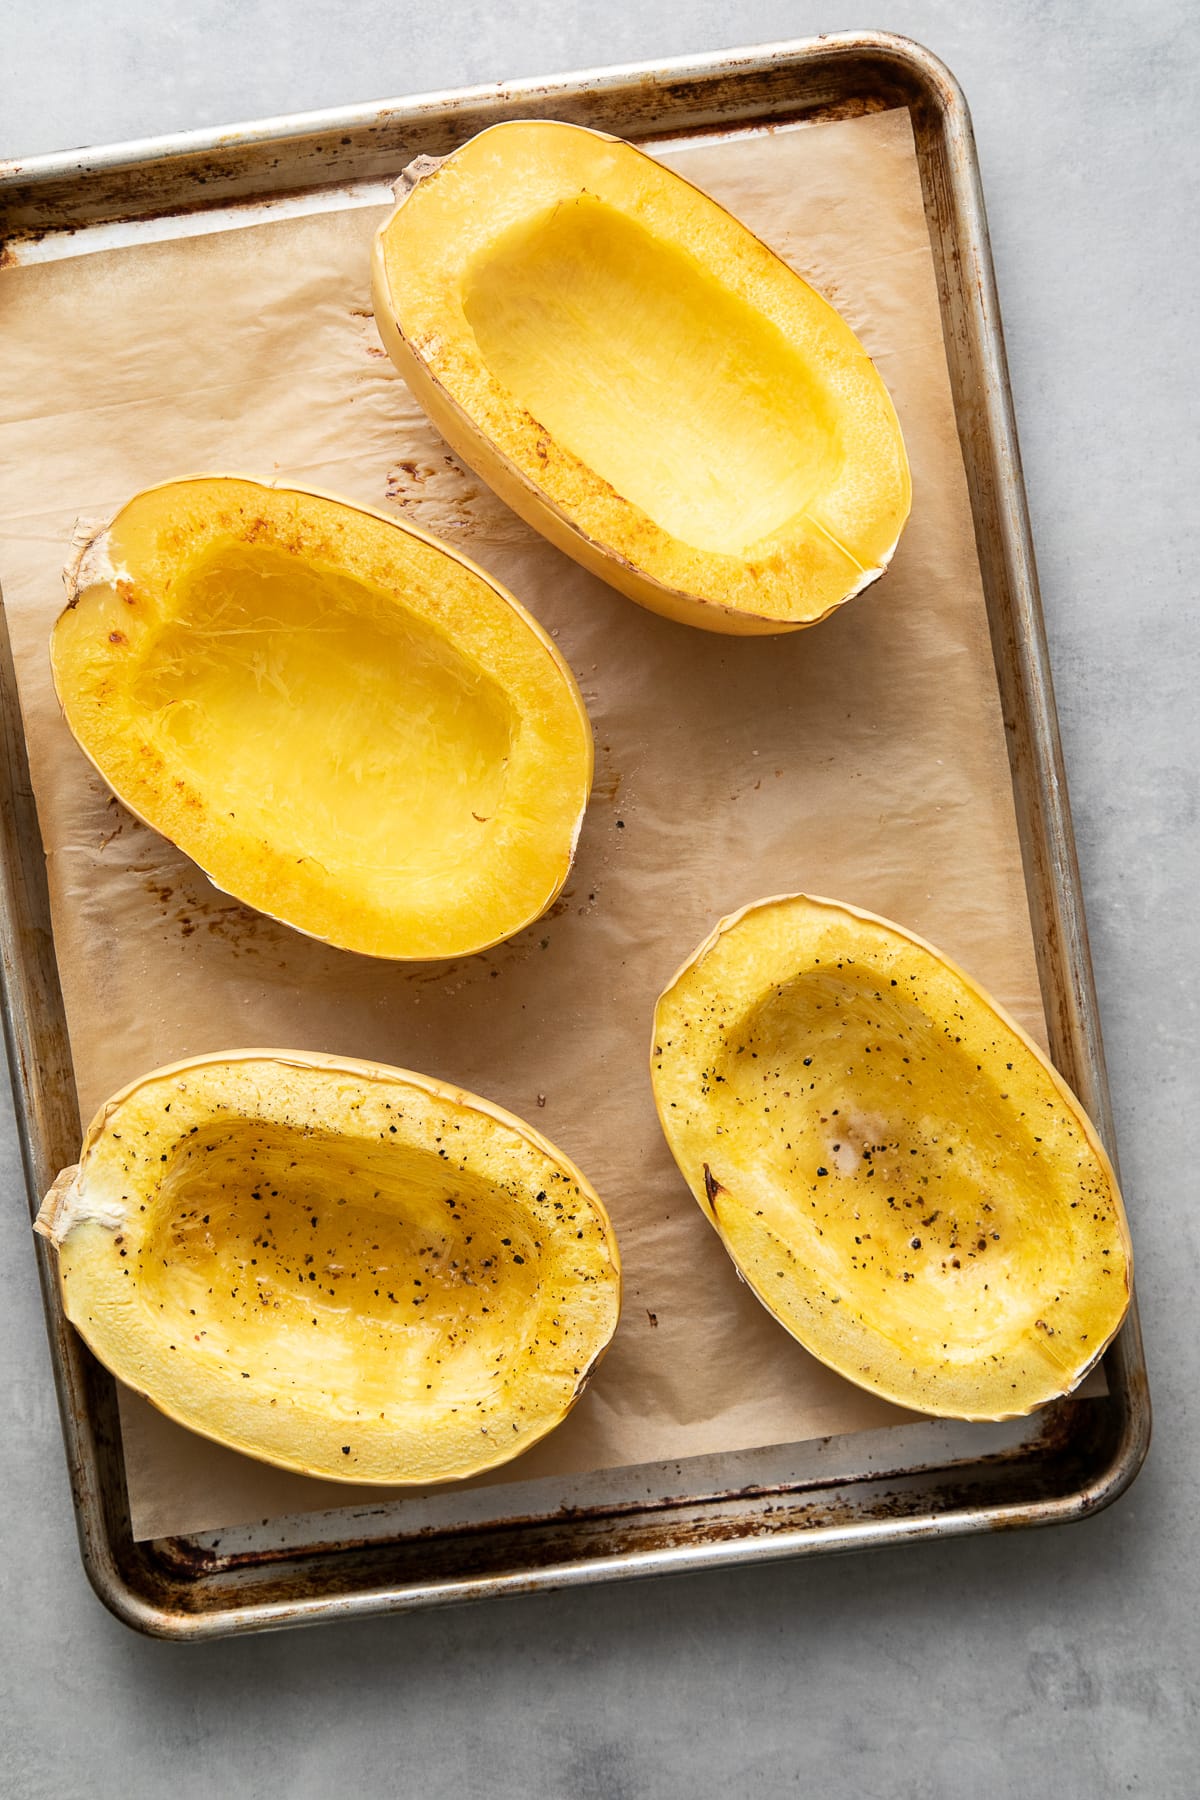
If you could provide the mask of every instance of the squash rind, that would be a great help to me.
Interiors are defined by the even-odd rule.
[[[846,324],[810,287],[720,206],[680,176],[610,135],[552,121],[510,121],[482,132],[448,157],[414,170],[397,188],[398,207],[376,236],[371,271],[375,310],[382,342],[420,402],[460,458],[469,463],[511,508],[568,555],[643,606],[677,621],[726,634],[760,635],[804,628],[817,622],[876,580],[889,564],[910,506],[909,469],[893,407],[867,355]],[[668,242],[703,244],[706,236],[722,239],[711,257],[750,310],[759,302],[790,317],[794,313],[847,387],[846,406],[862,410],[856,480],[878,459],[880,468],[869,475],[880,520],[891,519],[882,539],[875,522],[864,526],[872,546],[862,561],[801,506],[785,529],[782,520],[742,554],[707,553],[690,546],[579,458],[493,377],[463,311],[462,289],[471,261],[455,262],[457,237],[430,206],[433,223],[423,229],[417,219],[431,191],[441,186],[453,197],[455,227],[461,224],[462,260],[487,252],[489,197],[507,219],[519,216],[519,204],[498,186],[507,180],[504,157],[516,164],[509,185],[518,188],[542,154],[563,163],[562,194],[567,196],[572,158],[579,161],[574,197],[600,194],[610,209],[631,221],[649,220]]]
[[[656,1007],[651,1067],[656,1106],[668,1143],[691,1191],[748,1285],[785,1329],[822,1361],[859,1386],[919,1413],[980,1420],[1021,1416],[1077,1387],[1118,1331],[1129,1303],[1133,1254],[1113,1167],[1081,1105],[1032,1039],[953,961],[905,927],[841,902],[796,893],[759,900],[722,920],[667,986]]]
[[[55,1246],[65,1310],[102,1363],[164,1413],[201,1435],[276,1466],[334,1481],[403,1486],[466,1479],[522,1454],[568,1415],[609,1345],[620,1309],[620,1256],[604,1205],[576,1166],[528,1124],[487,1100],[410,1071],[306,1052],[245,1049],[168,1065],[132,1083],[104,1105],[86,1132],[79,1164],[59,1175],[34,1227]]]

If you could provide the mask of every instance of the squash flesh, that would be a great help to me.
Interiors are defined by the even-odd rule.
[[[1129,1303],[1129,1236],[1112,1168],[1080,1106],[1031,1041],[954,964],[901,928],[836,903],[791,896],[761,903],[724,922],[662,997],[656,1018],[654,1077],[659,1115],[682,1172],[750,1286],[793,1335],[846,1377],[915,1410],[977,1419],[1018,1415],[1076,1385],[1113,1336]]]
[[[452,868],[479,847],[479,819],[493,819],[503,804],[507,762],[516,728],[513,708],[496,681],[455,656],[447,641],[411,615],[388,615],[386,597],[362,583],[306,569],[285,553],[233,547],[192,571],[179,608],[158,634],[130,683],[130,699],[193,786],[225,795],[229,808],[264,836],[277,835],[295,855],[370,873],[386,882],[398,862],[412,866],[415,878],[435,884],[441,873],[423,857],[427,845]],[[441,720],[454,720],[453,737],[438,733]]]
[[[788,524],[831,479],[841,458],[836,416],[812,369],[775,326],[673,244],[656,241],[641,224],[589,197],[581,197],[511,229],[469,267],[463,289],[463,309],[487,367],[560,444],[670,534],[702,550],[735,556]]]
[[[720,206],[634,147],[582,128],[549,122],[516,122],[490,128],[417,180],[377,239],[374,266],[375,311],[388,352],[449,442],[517,512],[578,561],[652,610],[712,630],[743,634],[787,630],[814,623],[883,571],[907,516],[911,491],[903,444],[890,400],[863,347],[831,307]]]
[[[74,1180],[44,1207],[40,1227],[55,1241],[67,1313],[107,1367],[181,1423],[254,1456],[331,1479],[399,1483],[455,1479],[506,1460],[536,1441],[568,1412],[616,1327],[620,1262],[604,1208],[578,1171],[529,1127],[485,1102],[407,1072],[284,1052],[242,1052],[159,1070],[111,1102],[89,1132]]]
[[[121,799],[191,855],[220,887],[303,930],[342,946],[397,958],[460,954],[506,937],[544,911],[565,879],[591,778],[591,732],[573,679],[545,634],[501,590],[457,556],[390,521],[320,496],[231,480],[201,480],[150,491],[128,506],[107,534],[106,553],[114,578],[88,584],[56,625],[52,655],[60,701],[76,737]]]

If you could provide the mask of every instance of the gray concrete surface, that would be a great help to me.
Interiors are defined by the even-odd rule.
[[[1107,1041],[1156,1412],[1151,1461],[1129,1496],[1097,1520],[1065,1530],[609,1589],[185,1650],[140,1640],[100,1610],[79,1567],[10,1120],[0,1125],[0,1653],[0,1795],[18,1800],[148,1797],[320,1800],[333,1795],[627,1800],[813,1793],[825,1800],[1088,1800],[1124,1794],[1183,1800],[1200,1793],[1197,1284],[1200,1237],[1190,1146],[1197,1107],[1198,850],[1197,361],[1200,34],[1193,0],[897,0],[887,9],[797,0],[614,0],[604,9],[570,0],[449,0],[422,10],[367,0],[198,0],[188,8],[158,0],[8,0],[0,88],[0,152],[30,152],[423,89],[878,24],[926,41],[958,72],[973,107],[987,191]]]

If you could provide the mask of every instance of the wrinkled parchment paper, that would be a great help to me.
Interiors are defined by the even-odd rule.
[[[849,1386],[812,1360],[751,1298],[675,1170],[656,1123],[646,1070],[653,999],[719,916],[767,893],[805,889],[872,908],[921,932],[975,973],[1041,1042],[1044,1032],[1004,739],[909,118],[898,111],[677,151],[668,160],[738,214],[843,310],[890,384],[912,459],[915,506],[890,574],[820,627],[787,638],[733,641],[665,622],[633,606],[541,541],[453,459],[381,352],[370,310],[366,255],[384,208],[360,206],[213,234],[131,246],[0,273],[6,352],[0,375],[0,559],[49,876],[58,953],[83,1118],[128,1080],[175,1058],[240,1046],[306,1047],[413,1067],[487,1095],[532,1121],[585,1169],[612,1211],[628,1273],[622,1326],[593,1384],[565,1426],[492,1482],[635,1465],[855,1431],[908,1417]],[[50,686],[46,647],[75,516],[110,514],[146,484],[214,470],[316,485],[399,513],[459,545],[512,588],[553,633],[577,674],[595,726],[598,777],[571,878],[549,916],[494,952],[443,965],[385,965],[317,945],[239,906],[109,797],[62,725]],[[347,1504],[368,1492],[289,1476],[199,1440],[126,1394],[122,1410],[135,1536],[159,1536]]]

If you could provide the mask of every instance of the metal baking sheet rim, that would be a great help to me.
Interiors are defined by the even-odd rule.
[[[1013,765],[1014,790],[1053,1055],[1114,1149],[1111,1112],[983,203],[968,111],[954,78],[928,50],[895,35],[864,32],[464,91],[50,157],[0,167],[0,264],[23,260],[22,249],[100,222],[159,218],[383,178],[414,152],[507,116],[570,116],[647,139],[744,129],[905,104],[913,119],[942,304],[942,320]],[[36,1246],[83,1562],[99,1598],[126,1624],[156,1637],[194,1639],[607,1580],[871,1547],[1083,1518],[1112,1502],[1136,1476],[1150,1443],[1150,1407],[1136,1305],[1105,1361],[1109,1393],[1101,1400],[1059,1402],[1015,1449],[971,1460],[948,1452],[944,1464],[657,1501],[639,1511],[627,1506],[409,1539],[341,1538],[222,1558],[202,1539],[134,1543],[130,1530],[114,1385],[64,1320],[51,1261],[40,1239]],[[38,836],[6,627],[0,617],[0,675],[5,753],[0,779],[0,943],[5,1029],[30,1206],[78,1145],[79,1126]],[[422,1566],[411,1574],[394,1566],[403,1555]],[[439,1549],[446,1568],[421,1574]]]

